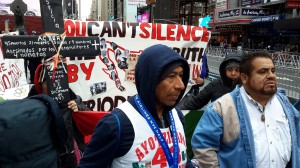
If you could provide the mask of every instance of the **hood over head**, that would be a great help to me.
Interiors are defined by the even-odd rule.
[[[183,69],[183,76],[182,80],[186,88],[189,78],[189,66],[186,60],[169,47],[164,45],[158,44],[159,45],[154,45],[145,49],[141,54],[135,67],[135,81],[138,95],[142,98],[141,99],[153,117],[158,117],[156,109],[156,103],[155,90],[157,85],[172,71],[180,65]],[[184,94],[185,88],[181,93],[179,97],[174,106],[165,108],[165,110],[168,111],[175,107],[179,102]]]
[[[225,85],[230,86],[232,85],[233,81],[229,78],[226,75],[226,69],[230,67],[239,65],[244,54],[243,52],[240,52],[236,53],[228,53],[225,57],[221,63],[219,67],[219,72],[222,80]]]

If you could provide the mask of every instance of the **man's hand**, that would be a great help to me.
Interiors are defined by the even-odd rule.
[[[204,80],[202,78],[198,77],[195,79],[195,84],[200,84],[200,85],[204,83]]]
[[[72,110],[74,112],[78,112],[79,110],[77,104],[74,100],[72,100],[68,102],[68,108]]]

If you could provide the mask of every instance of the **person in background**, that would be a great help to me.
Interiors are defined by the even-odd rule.
[[[219,67],[220,78],[213,80],[202,89],[199,94],[195,95],[192,95],[187,98],[182,100],[179,104],[178,107],[182,110],[196,110],[200,109],[206,105],[207,103],[215,101],[218,98],[222,96],[227,93],[231,92],[240,81],[240,77],[239,66],[241,60],[243,56],[243,53],[230,53],[224,58]]]
[[[85,111],[91,111],[82,101],[81,97],[77,95],[70,89],[69,88],[70,99],[71,100],[65,103],[59,103],[59,107],[61,110],[69,135],[66,146],[62,151],[58,151],[58,153],[60,157],[60,162],[61,168],[75,168],[80,160],[80,156],[78,156],[75,149],[79,149],[80,151],[77,150],[77,152],[82,153],[85,149],[86,145],[84,142],[84,136],[80,133],[72,119],[72,112]],[[35,78],[34,87],[31,88],[29,92],[28,96],[31,96],[39,94],[44,94],[48,95],[48,88],[46,79],[45,74],[45,72],[44,72],[46,68],[42,68],[46,65],[40,64],[36,70],[34,78]]]
[[[192,146],[195,156],[201,167],[240,168],[247,168],[251,167],[262,168],[282,168],[287,167],[296,168],[300,168],[300,118],[299,113],[289,101],[283,90],[277,88],[276,70],[271,55],[267,52],[253,52],[245,55],[242,60],[240,65],[241,81],[242,85],[237,85],[235,89],[231,92],[226,94],[208,106],[205,111],[196,128],[192,137]]]
[[[188,94],[188,96],[195,95],[199,94],[200,88],[200,87],[204,85],[204,79],[208,77],[209,68],[208,67],[207,60],[207,56],[205,52],[202,59],[202,64],[201,71],[198,77],[194,80],[195,82],[195,83],[191,88]]]
[[[135,79],[137,94],[131,97],[125,102],[116,108],[109,114],[105,116],[100,120],[84,153],[78,168],[92,168],[99,167],[126,168],[146,166],[159,167],[171,167],[175,168],[187,166],[186,141],[184,129],[184,117],[181,111],[175,107],[183,95],[189,79],[189,67],[187,61],[175,52],[170,47],[163,45],[155,45],[147,48],[141,54],[135,67]]]

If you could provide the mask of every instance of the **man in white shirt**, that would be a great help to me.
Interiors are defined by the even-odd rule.
[[[270,54],[266,52],[253,52],[245,55],[241,62],[240,69],[242,85],[238,85],[232,92],[225,95],[209,105],[205,111],[195,130],[192,140],[192,145],[195,156],[201,167],[220,167],[241,168],[245,167],[268,168],[278,168],[291,167],[296,168],[300,167],[300,152],[299,148],[300,138],[298,134],[300,128],[298,111],[294,108],[285,95],[283,90],[277,88],[277,83],[274,63]]]

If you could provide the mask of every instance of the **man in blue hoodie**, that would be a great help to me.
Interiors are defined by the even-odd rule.
[[[145,49],[140,56],[135,68],[135,81],[137,90],[137,94],[132,97],[112,111],[113,112],[101,119],[98,124],[80,162],[79,168],[98,167],[129,168],[137,168],[151,165],[151,167],[169,167],[178,168],[185,167],[187,162],[186,147],[186,140],[184,130],[184,117],[181,111],[175,107],[183,96],[189,77],[189,67],[187,61],[170,48],[164,45],[155,45]]]

